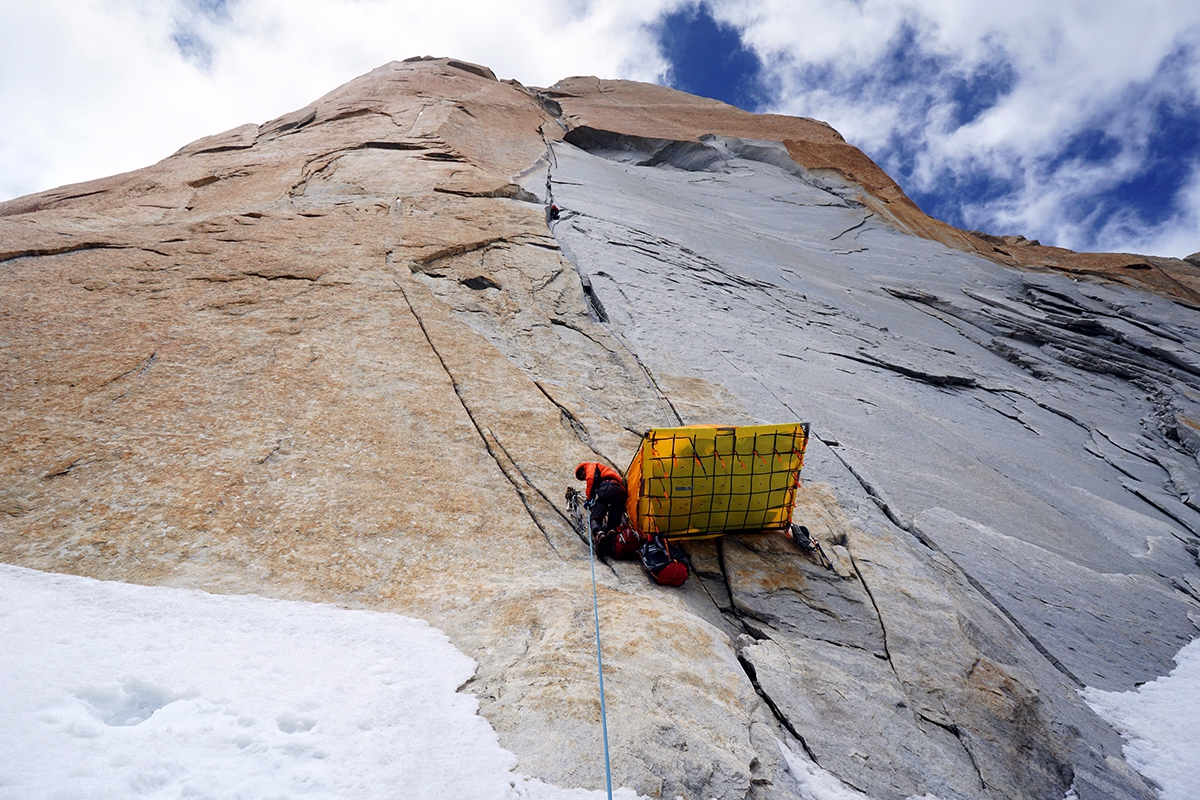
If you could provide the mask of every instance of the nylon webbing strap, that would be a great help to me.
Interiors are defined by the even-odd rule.
[[[607,797],[612,800],[612,784],[608,737],[607,732],[605,697],[601,648],[600,629],[598,611],[597,588],[595,573],[595,563],[594,546],[591,535],[588,535],[589,547],[589,555],[593,593],[593,605],[595,625],[596,643],[600,698],[604,758],[605,762]]]

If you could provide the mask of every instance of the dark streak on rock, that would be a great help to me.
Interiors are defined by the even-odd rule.
[[[320,280],[320,275],[315,276],[296,272],[278,272],[256,271],[244,271],[242,274],[253,277],[261,278],[268,281],[283,280],[294,280],[310,282],[311,283]]]
[[[83,462],[82,458],[77,458],[69,464],[55,472],[47,474],[43,477],[50,480],[70,474],[72,471],[88,462]]]
[[[365,141],[349,149],[354,150],[370,149],[383,150],[422,151],[429,149],[427,143],[398,141]]]
[[[144,377],[146,374],[157,361],[157,351],[153,351],[152,353],[138,373],[138,378]]]
[[[498,243],[508,241],[507,237],[491,237],[486,239],[444,247],[424,256],[414,259],[414,263],[421,266],[427,266],[440,260],[490,247]]]
[[[96,249],[129,249],[129,246],[107,242],[84,242],[53,248],[39,248],[6,252],[0,252],[0,264],[20,258],[31,257],[51,256]]]
[[[957,387],[972,388],[977,386],[975,379],[970,377],[951,375],[938,375],[868,357],[860,352],[855,355],[834,352],[818,351],[824,352],[828,355],[835,356],[892,371],[910,378],[939,387]]]
[[[502,287],[493,280],[486,276],[480,275],[459,281],[461,284],[472,290],[481,291],[487,289],[501,289]]]
[[[861,221],[831,238],[830,241],[836,241],[846,234],[857,229],[862,227],[875,214],[871,213],[864,217]]]
[[[227,152],[241,150],[249,149],[253,147],[253,143],[249,144],[226,145],[198,150],[187,154],[192,156],[197,155]]]
[[[454,153],[439,151],[430,151],[422,154],[421,158],[424,160],[452,162],[466,163],[466,159]]]

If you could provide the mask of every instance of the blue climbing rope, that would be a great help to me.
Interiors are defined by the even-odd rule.
[[[588,534],[589,546],[589,558],[590,562],[593,593],[593,605],[595,624],[597,661],[598,667],[604,757],[605,761],[607,796],[608,800],[612,800],[612,783],[606,715],[599,619],[598,612],[597,587],[595,573],[595,562],[594,547],[592,536]]]

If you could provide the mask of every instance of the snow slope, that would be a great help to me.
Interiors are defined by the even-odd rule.
[[[1195,726],[1200,717],[1200,639],[1182,649],[1175,657],[1178,666],[1168,675],[1128,692],[1109,692],[1089,687],[1083,693],[1084,699],[1128,740],[1124,756],[1138,771],[1158,784],[1162,800],[1193,800],[1200,795],[1200,777],[1200,739]]]
[[[0,768],[0,799],[117,797],[272,798],[288,797],[585,799],[605,793],[560,789],[513,773],[516,757],[500,748],[494,730],[476,713],[477,699],[455,690],[475,672],[475,662],[454,648],[443,633],[421,621],[384,613],[345,610],[333,606],[105,582],[0,565]],[[637,795],[625,788],[614,795],[631,800]]]
[[[476,712],[476,699],[455,690],[475,672],[475,662],[455,649],[444,634],[422,621],[385,613],[341,609],[334,606],[109,582],[0,565],[0,786],[0,799],[125,797],[252,798],[306,797],[555,800],[604,798],[605,792],[558,788],[513,772],[516,757],[499,747],[494,731]],[[865,797],[781,745],[789,765],[812,800]],[[614,798],[636,800],[632,789],[616,789]]]

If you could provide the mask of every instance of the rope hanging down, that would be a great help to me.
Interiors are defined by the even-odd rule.
[[[608,737],[607,732],[606,712],[601,647],[597,594],[597,587],[595,573],[595,562],[594,547],[591,536],[589,534],[589,555],[593,593],[593,605],[595,625],[597,658],[599,682],[601,717],[602,725],[603,745],[605,764],[607,796],[608,800],[612,800],[612,784]]]

